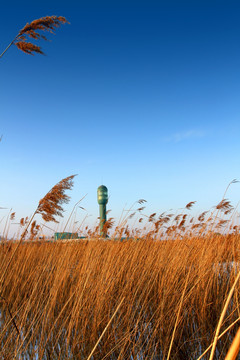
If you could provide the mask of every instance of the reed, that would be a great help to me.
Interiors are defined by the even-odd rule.
[[[47,39],[43,32],[54,33],[56,29],[62,24],[69,23],[65,17],[52,15],[54,16],[48,16],[44,17],[34,20],[30,23],[28,23],[20,30],[16,36],[10,43],[2,53],[0,56],[0,59],[13,44],[20,50],[27,54],[34,55],[34,53],[44,54],[40,47],[36,45],[31,42],[33,40],[41,40],[39,39],[47,40]]]
[[[209,347],[206,357],[210,355],[215,334],[224,305],[234,283],[234,292],[225,310],[225,314],[222,318],[220,334],[214,342],[213,359],[224,359],[239,326],[239,283],[235,282],[239,266],[239,252],[240,238],[238,234],[226,235],[218,235],[211,233],[201,237],[191,236],[180,237],[174,241],[158,241],[151,239],[148,232],[146,237],[138,240],[114,241],[103,241],[99,239],[75,242],[22,242],[19,247],[4,279],[1,306],[0,339],[1,358],[44,359],[87,359],[93,352],[92,359],[191,359],[196,359]],[[17,243],[8,242],[0,245],[0,263],[5,265],[14,253]],[[4,272],[4,265],[1,265],[0,271]]]
[[[70,200],[64,191],[72,189],[75,174],[60,181],[40,200],[37,208],[31,218],[22,218],[19,223],[24,229],[19,241],[5,241],[0,244],[0,269],[1,273],[0,306],[0,357],[4,359],[112,359],[153,359],[174,359],[181,360],[206,358],[217,359],[236,358],[239,347],[239,329],[240,309],[239,305],[240,243],[239,227],[236,223],[236,212],[225,197],[211,212],[205,211],[196,218],[191,217],[189,211],[196,202],[189,202],[180,212],[144,215],[145,200],[141,199],[128,209],[114,228],[115,220],[110,217],[105,225],[105,231],[113,235],[112,240],[103,240],[99,235],[99,225],[92,229],[85,226],[86,240],[49,242],[36,240],[39,227],[33,219],[38,213],[46,221],[57,221],[57,216],[62,216],[63,204]],[[141,228],[130,227],[129,220],[140,224]],[[69,224],[78,202],[74,207],[65,227]],[[9,213],[10,220],[15,219],[15,213]]]

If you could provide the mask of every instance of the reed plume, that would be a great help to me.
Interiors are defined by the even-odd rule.
[[[10,220],[14,220],[15,218],[15,212],[14,212],[10,214]]]
[[[225,212],[230,210],[232,209],[232,205],[229,203],[231,202],[226,199],[223,199],[216,207],[217,210],[220,210]]]
[[[196,202],[197,201],[192,201],[188,203],[185,207],[186,209],[190,210],[192,207]]]
[[[69,23],[65,17],[59,16],[47,16],[32,21],[30,24],[28,23],[22,28],[14,39],[7,47],[0,56],[1,58],[4,54],[13,44],[17,46],[17,48],[26,53],[32,55],[35,53],[44,54],[39,46],[27,41],[28,39],[41,40],[39,39],[47,40],[46,36],[38,32],[41,31],[45,32],[54,33],[56,29],[62,24]]]
[[[25,219],[26,226],[21,236],[18,244],[12,254],[1,276],[0,281],[0,297],[2,294],[2,288],[3,282],[9,267],[19,247],[26,235],[29,227],[31,224],[35,215],[40,213],[45,221],[52,221],[57,222],[54,216],[62,216],[63,209],[61,205],[64,203],[69,203],[70,197],[65,194],[65,191],[72,189],[73,183],[73,178],[77,175],[72,175],[63,179],[58,183],[46,194],[44,198],[40,200],[37,208],[28,222],[28,218]],[[36,229],[34,224],[33,230],[35,233]]]
[[[26,225],[27,225],[28,221],[28,217],[24,218],[21,218],[20,221],[20,226],[22,227]]]
[[[71,190],[73,186],[73,178],[77,175],[72,175],[63,179],[59,182],[40,200],[37,208],[33,214],[31,218],[27,223],[25,228],[21,236],[20,241],[24,238],[27,232],[28,228],[32,222],[35,215],[40,213],[44,221],[50,222],[48,221],[59,222],[56,220],[56,216],[62,217],[63,210],[62,204],[69,202],[70,198],[69,196],[65,194],[65,190]]]
[[[37,225],[36,220],[34,220],[31,225],[30,234],[30,238],[32,241],[37,234],[40,229],[40,225]]]
[[[69,196],[65,194],[66,189],[67,190],[71,190],[73,186],[73,178],[77,175],[73,175],[66,178],[65,178],[55,185],[39,202],[38,209],[37,207],[36,214],[41,214],[43,219],[44,220],[48,222],[49,221],[58,222],[55,217],[58,216],[63,216],[62,214],[64,210],[63,209],[61,205],[69,202],[70,198]]]

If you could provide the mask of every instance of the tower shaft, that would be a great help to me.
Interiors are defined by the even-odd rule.
[[[108,201],[108,190],[106,186],[102,185],[98,187],[97,192],[97,197],[99,206],[100,218],[100,236],[105,237],[107,236],[106,230],[104,230],[104,226],[106,222],[106,205]]]

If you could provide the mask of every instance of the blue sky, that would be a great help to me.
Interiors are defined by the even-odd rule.
[[[0,205],[14,209],[18,218],[29,215],[36,207],[40,198],[58,181],[71,174],[78,174],[71,195],[72,201],[65,209],[71,209],[74,203],[87,193],[83,205],[95,221],[98,214],[96,189],[102,182],[108,187],[110,195],[109,206],[112,210],[112,216],[118,217],[124,207],[141,198],[148,200],[148,212],[161,212],[168,209],[184,207],[189,201],[197,201],[195,208],[200,211],[208,209],[219,202],[229,182],[235,178],[240,179],[240,124],[239,120],[240,108],[240,4],[236,1],[74,1],[23,1],[2,2],[0,28],[0,51],[4,49],[26,23],[47,15],[65,16],[71,24],[62,26],[56,31],[56,35],[48,35],[49,42],[38,42],[47,56],[28,56],[12,46],[0,60],[1,72],[1,102],[0,131],[3,135],[0,154],[1,166],[1,198]],[[228,196],[235,206],[240,198],[239,183],[229,189]]]

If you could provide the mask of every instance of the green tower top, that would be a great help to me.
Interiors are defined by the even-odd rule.
[[[98,204],[101,205],[106,205],[108,201],[108,190],[106,186],[102,185],[98,187],[97,192],[97,196]]]

